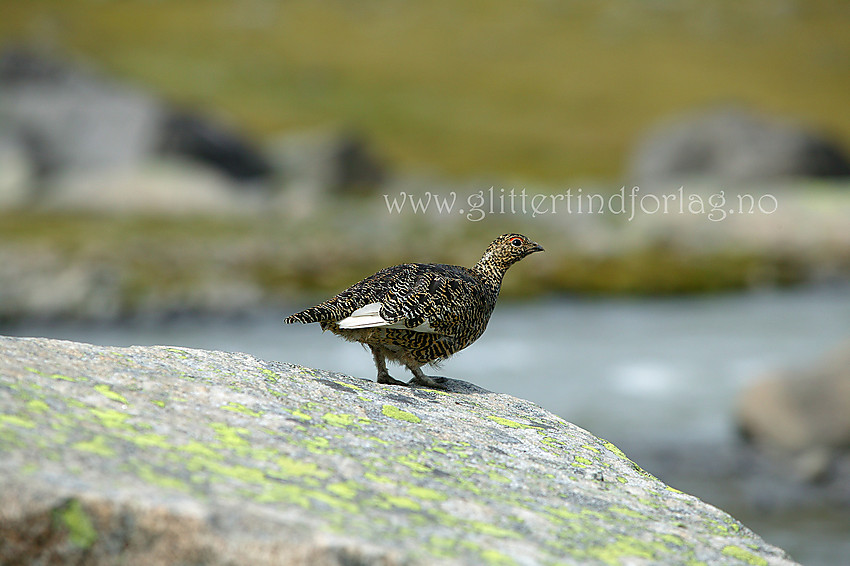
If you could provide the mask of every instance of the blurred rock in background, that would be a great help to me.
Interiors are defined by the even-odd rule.
[[[6,122],[26,151],[40,177],[54,177],[65,173],[103,169],[134,167],[154,154],[165,111],[162,101],[150,93],[101,77],[82,65],[50,59],[23,48],[14,48],[0,54],[0,81],[3,91],[0,108]]]
[[[217,169],[236,181],[265,181],[273,174],[272,167],[259,150],[229,128],[195,112],[171,109],[162,124],[159,149],[165,154],[188,157]]]
[[[763,182],[792,177],[850,177],[850,159],[839,144],[824,134],[812,130],[788,118],[769,115],[747,107],[731,105],[695,111],[689,114],[671,117],[651,128],[640,138],[633,149],[627,171],[627,182],[650,186],[659,183],[671,183],[678,186],[692,179],[711,179],[723,182],[740,183]]]
[[[285,133],[275,137],[266,144],[266,151],[285,189],[285,193],[278,201],[278,206],[300,216],[315,210],[320,203],[330,197],[363,195],[384,183],[388,175],[381,159],[377,156],[363,137],[357,133],[336,129],[318,129],[291,133]]]
[[[19,46],[0,53],[0,115],[3,125],[0,135],[0,205],[7,208],[30,204],[53,210],[94,210],[104,212],[223,212],[241,210],[258,197],[245,194],[244,189],[267,186],[273,175],[272,167],[258,147],[235,129],[200,113],[179,110],[155,94],[102,76],[84,65],[51,58]]]
[[[737,420],[742,436],[757,448],[788,466],[789,470],[799,477],[808,480],[827,479],[836,460],[850,449],[850,341],[810,368],[784,371],[764,378],[751,384],[740,396],[737,411]]]
[[[289,133],[281,135],[269,142],[268,147],[273,162],[279,170],[283,171],[288,185],[306,186],[319,193],[336,195],[348,193],[356,193],[383,183],[386,176],[383,165],[362,136],[351,132],[324,129],[304,132]]]

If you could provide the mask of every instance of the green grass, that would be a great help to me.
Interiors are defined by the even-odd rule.
[[[287,129],[337,125],[361,129],[393,164],[406,168],[431,168],[455,176],[497,175],[514,179],[558,182],[579,176],[611,177],[619,174],[630,144],[644,128],[670,113],[720,101],[738,100],[775,113],[788,114],[850,142],[850,116],[845,107],[850,85],[850,3],[825,0],[766,2],[762,0],[719,0],[715,2],[640,0],[507,2],[389,1],[277,0],[121,0],[30,0],[4,3],[0,27],[0,41],[37,41],[92,58],[104,69],[158,90],[174,101],[222,113],[260,138]]]

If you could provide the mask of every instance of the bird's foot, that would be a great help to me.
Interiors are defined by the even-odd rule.
[[[402,386],[406,386],[409,384],[402,381],[396,379],[391,376],[387,373],[378,374],[377,383],[382,384],[397,385]]]
[[[422,375],[415,375],[407,384],[412,386],[416,385],[441,390],[446,390],[448,389],[445,384],[448,380],[444,377]]]

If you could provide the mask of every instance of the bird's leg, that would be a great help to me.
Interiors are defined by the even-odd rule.
[[[378,371],[377,376],[377,383],[382,384],[388,384],[405,386],[408,384],[396,379],[389,375],[386,365],[385,357],[380,348],[372,345],[369,345]]]
[[[408,369],[415,375],[408,383],[410,385],[418,385],[437,389],[446,390],[447,388],[444,384],[447,380],[445,377],[434,377],[425,375],[422,371],[420,366],[409,364],[405,364]]]

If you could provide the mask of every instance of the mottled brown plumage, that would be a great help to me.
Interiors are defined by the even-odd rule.
[[[490,244],[477,264],[471,268],[450,265],[409,263],[386,268],[359,282],[323,303],[287,317],[284,322],[320,323],[321,327],[347,339],[368,345],[372,351],[378,372],[377,383],[407,385],[389,376],[386,366],[387,359],[403,364],[415,375],[409,383],[440,388],[439,380],[425,375],[420,366],[444,359],[470,345],[483,334],[496,303],[503,277],[511,265],[532,253],[544,250],[541,246],[521,234],[503,234]]]

